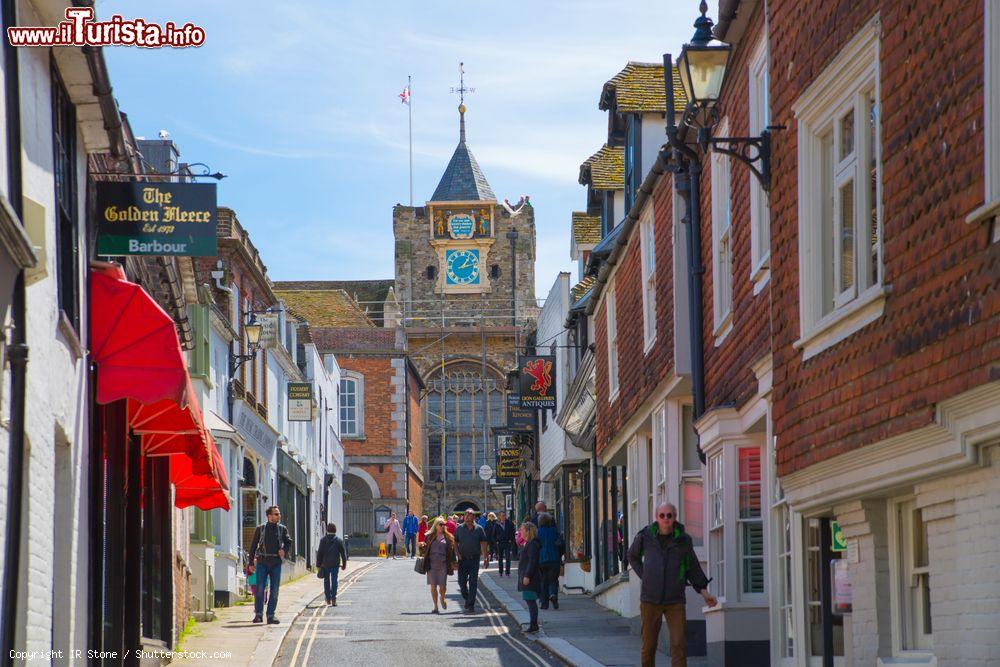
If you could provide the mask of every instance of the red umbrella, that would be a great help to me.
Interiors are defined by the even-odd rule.
[[[147,405],[166,398],[183,407],[188,402],[186,365],[173,320],[140,285],[127,281],[121,267],[110,265],[102,269],[92,269],[90,273],[91,306],[90,327],[91,358],[98,366],[97,403],[106,404],[122,398],[130,398]]]

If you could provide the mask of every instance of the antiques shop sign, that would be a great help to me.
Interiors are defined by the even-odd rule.
[[[112,182],[98,181],[96,185],[97,255],[148,255],[213,256],[217,254],[216,234],[217,218],[216,184],[188,183]]]
[[[521,357],[519,361],[519,367],[520,407],[532,409],[556,409],[555,370],[555,356],[546,355]]]

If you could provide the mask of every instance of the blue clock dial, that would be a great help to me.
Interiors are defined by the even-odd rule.
[[[480,283],[480,258],[478,248],[468,250],[450,250],[446,252],[445,260],[446,268],[446,278],[447,284],[456,285],[474,285]]]

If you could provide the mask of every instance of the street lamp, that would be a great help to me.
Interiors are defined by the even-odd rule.
[[[672,58],[668,53],[663,56],[666,103],[666,132],[670,150],[661,152],[661,159],[669,158],[668,170],[672,172],[676,194],[684,201],[685,213],[683,220],[687,229],[687,242],[689,329],[692,363],[691,374],[694,420],[701,418],[705,409],[703,330],[703,305],[701,243],[701,212],[700,185],[703,156],[711,150],[735,158],[747,166],[759,182],[765,193],[769,193],[771,177],[771,129],[784,129],[779,126],[767,126],[759,136],[741,137],[713,137],[712,132],[721,120],[719,101],[724,84],[732,48],[728,44],[713,38],[713,21],[707,17],[708,4],[703,0],[699,4],[700,15],[694,23],[696,31],[690,42],[684,45],[677,61],[678,74],[687,99],[679,120],[673,112],[675,108]],[[705,463],[705,456],[696,440],[699,457]],[[694,131],[694,141],[689,140],[690,131]]]
[[[439,517],[441,514],[441,499],[442,493],[444,489],[444,483],[439,476],[434,483],[434,487],[437,493],[438,503],[438,508],[437,513]]]
[[[669,145],[689,159],[697,159],[689,145],[681,138],[680,130],[696,130],[695,144],[704,154],[710,150],[736,158],[748,166],[766,193],[770,191],[771,143],[770,130],[784,128],[769,126],[759,136],[743,137],[712,137],[712,131],[719,124],[721,117],[718,104],[725,78],[732,48],[730,44],[714,39],[712,33],[713,21],[706,15],[708,4],[702,0],[699,7],[701,14],[694,23],[696,31],[690,42],[684,45],[677,61],[678,74],[688,100],[677,126],[672,114],[667,114]],[[664,74],[668,108],[674,109],[672,69],[669,55],[664,55]]]
[[[256,321],[255,317],[251,322],[245,325],[244,330],[246,334],[248,345],[252,348],[256,348],[259,344],[262,333],[262,325]]]
[[[723,81],[731,52],[731,46],[712,37],[712,20],[705,15],[708,9],[707,3],[703,1],[700,6],[701,15],[695,23],[696,32],[691,41],[683,47],[682,52],[677,61],[678,73],[689,103],[699,107],[709,108],[715,105],[720,95]]]

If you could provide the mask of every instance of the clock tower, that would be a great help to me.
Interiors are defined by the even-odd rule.
[[[408,352],[424,383],[421,435],[424,508],[429,513],[439,511],[435,481],[442,480],[441,512],[455,512],[469,507],[478,511],[502,511],[513,489],[479,478],[482,465],[495,466],[494,429],[506,426],[506,373],[517,365],[517,348],[528,340],[538,309],[534,289],[535,229],[533,208],[525,195],[513,206],[506,200],[499,201],[466,141],[466,105],[459,104],[459,142],[434,191],[423,207],[396,205],[393,211],[395,246],[395,292],[399,303]]]

